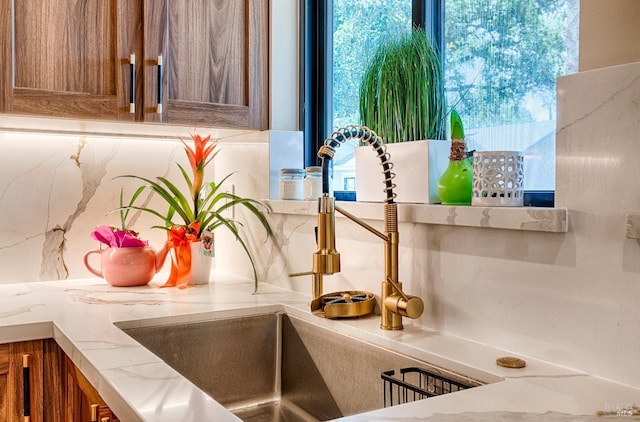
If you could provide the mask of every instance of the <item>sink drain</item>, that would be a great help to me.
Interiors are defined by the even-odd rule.
[[[340,292],[334,292],[323,295],[315,299],[311,303],[311,310],[315,315],[327,318],[346,318],[357,317],[370,314],[374,311],[375,305],[375,296],[373,293],[364,291],[344,291]]]

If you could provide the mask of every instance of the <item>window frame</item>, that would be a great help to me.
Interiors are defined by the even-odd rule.
[[[333,93],[333,0],[301,0],[300,15],[301,30],[300,35],[300,68],[302,85],[300,91],[300,126],[303,132],[304,144],[304,167],[319,165],[319,160],[316,155],[324,140],[332,133],[333,113],[332,101]],[[424,28],[434,42],[442,63],[444,63],[444,43],[445,9],[444,0],[412,0],[412,22],[414,26]],[[525,206],[553,207],[555,202],[555,190],[541,191],[525,191]],[[336,192],[336,199],[355,201],[355,192]]]
[[[318,160],[315,155],[325,139],[333,132],[332,125],[333,118],[332,101],[333,44],[332,42],[333,26],[333,0],[302,0],[301,5],[301,68],[303,84],[301,91],[300,105],[301,127],[304,134],[304,147],[305,166],[318,165]],[[414,26],[425,28],[437,45],[441,56],[443,49],[444,10],[443,0],[412,0],[412,22]]]

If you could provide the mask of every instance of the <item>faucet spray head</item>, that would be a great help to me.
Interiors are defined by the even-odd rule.
[[[313,257],[313,273],[322,274],[331,274],[340,272],[340,254],[335,248],[335,199],[324,192],[322,196],[318,200],[318,210],[317,243],[318,248]]]

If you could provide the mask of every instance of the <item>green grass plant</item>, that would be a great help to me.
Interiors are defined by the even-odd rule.
[[[373,130],[387,143],[401,142],[428,139],[446,139],[446,119],[444,85],[442,67],[437,51],[433,48],[428,37],[423,29],[413,28],[411,32],[397,38],[388,39],[380,45],[370,62],[361,81],[359,96],[361,123]]]

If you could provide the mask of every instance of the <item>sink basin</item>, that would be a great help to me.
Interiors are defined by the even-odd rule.
[[[245,421],[323,421],[381,408],[384,404],[384,384],[381,378],[381,373],[408,367],[419,367],[469,388],[483,383],[432,366],[426,363],[338,333],[326,328],[280,312],[196,322],[155,325],[122,329],[213,398]]]

